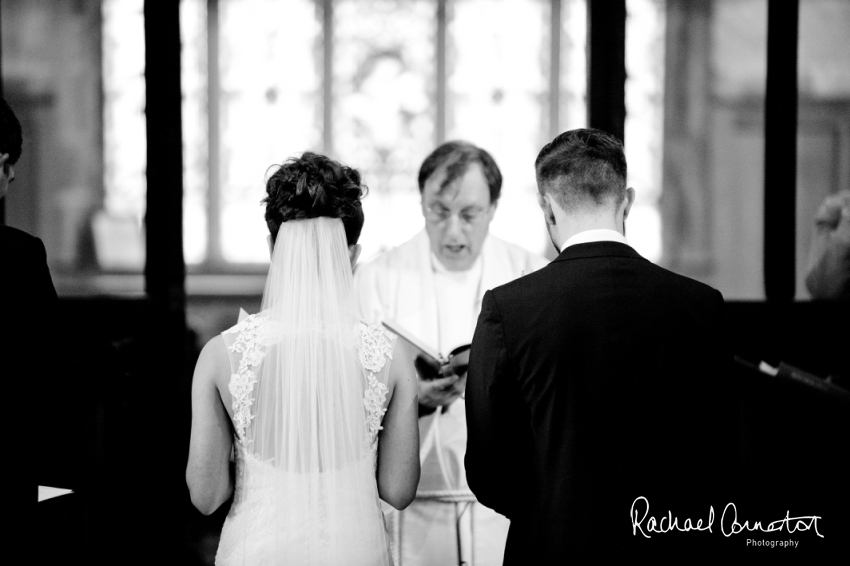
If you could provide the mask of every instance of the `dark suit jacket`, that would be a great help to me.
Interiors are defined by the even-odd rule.
[[[47,266],[45,249],[41,240],[22,231],[5,225],[0,225],[0,264],[2,271],[0,278],[0,308],[3,324],[8,326],[12,320],[18,320],[27,313],[37,313],[47,309],[55,309],[57,295]]]
[[[700,551],[707,544],[726,544],[718,526],[724,505],[734,496],[729,485],[737,455],[737,405],[726,382],[731,354],[723,343],[723,298],[717,290],[654,265],[626,245],[614,242],[596,242],[570,246],[545,268],[486,293],[474,337],[466,391],[468,446],[465,463],[470,487],[481,502],[511,519],[505,564],[559,564],[578,557],[633,556],[635,552]],[[669,532],[656,535],[646,529],[649,517],[676,517],[681,528],[686,518],[708,524],[710,505],[716,514],[712,532]],[[644,517],[643,495],[649,504],[648,514],[635,530],[631,508],[635,500],[639,519]]]
[[[26,438],[24,456],[16,458],[14,464],[5,468],[12,476],[8,483],[6,506],[10,515],[27,517],[22,521],[14,523],[24,536],[32,536],[33,524],[30,517],[35,508],[35,493],[33,461],[43,453],[45,435],[54,434],[56,429],[45,431],[41,424],[49,392],[58,342],[62,339],[56,328],[57,297],[47,266],[45,248],[40,240],[22,231],[0,224],[0,357],[3,361],[2,373],[6,403],[6,416],[12,436]],[[14,532],[10,535],[14,539],[19,535]]]

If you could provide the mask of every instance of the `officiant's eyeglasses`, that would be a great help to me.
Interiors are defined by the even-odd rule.
[[[474,225],[479,223],[485,218],[489,208],[469,207],[461,210],[457,214],[462,223],[469,225]],[[442,223],[447,221],[454,213],[446,207],[438,203],[436,203],[424,208],[426,218],[435,223]]]

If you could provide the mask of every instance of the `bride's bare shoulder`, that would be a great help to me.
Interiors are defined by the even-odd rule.
[[[220,386],[229,380],[230,372],[230,361],[226,345],[223,336],[220,334],[209,340],[200,353],[196,366],[194,379],[204,379],[212,381]]]
[[[204,347],[201,352],[199,360],[202,358],[211,362],[225,362],[229,363],[227,348],[223,336],[220,333],[209,340]]]

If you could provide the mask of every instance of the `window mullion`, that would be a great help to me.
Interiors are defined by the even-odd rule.
[[[437,8],[436,13],[437,19],[436,42],[436,90],[435,95],[436,101],[435,145],[442,144],[446,139],[447,115],[447,50],[446,46],[447,28],[447,0],[437,0]]]
[[[323,117],[323,130],[322,134],[323,150],[327,155],[332,155],[334,150],[333,119],[333,52],[334,40],[333,35],[334,31],[333,20],[333,0],[320,0],[322,4],[322,33],[323,41],[322,66],[323,70],[322,93],[323,105],[322,109]]]
[[[224,264],[221,241],[221,211],[220,106],[219,46],[219,0],[207,0],[207,67],[208,79],[207,83],[208,151],[208,190],[207,194],[208,216],[208,251],[206,265],[209,270],[219,270]]]
[[[561,49],[561,29],[562,25],[561,8],[561,0],[551,0],[550,26],[549,97],[549,110],[548,115],[549,121],[548,140],[552,139],[560,133],[560,77],[561,63],[560,59]]]

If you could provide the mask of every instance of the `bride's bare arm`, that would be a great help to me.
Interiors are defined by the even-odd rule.
[[[228,376],[230,370],[229,359],[223,339],[220,335],[209,341],[200,354],[194,373],[192,388],[192,420],[190,445],[186,476],[192,502],[201,513],[209,515],[231,496],[233,487],[229,464],[232,445],[232,439],[229,418],[216,385]]]
[[[380,497],[398,510],[406,508],[414,498],[420,475],[418,416],[418,398],[415,372],[412,353],[398,340],[395,347],[392,364],[389,371],[389,381],[391,396],[383,422],[383,428],[380,432],[378,450],[377,483]]]

